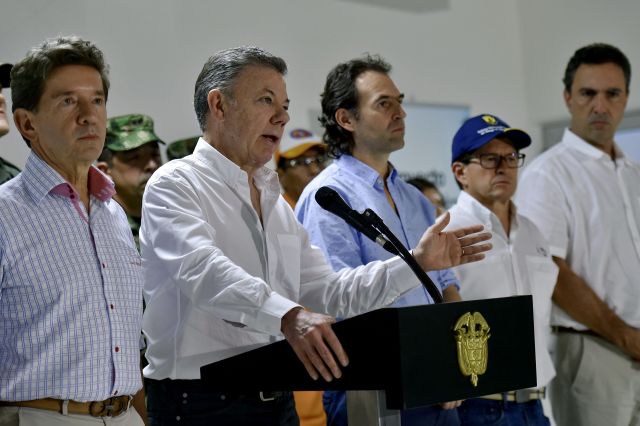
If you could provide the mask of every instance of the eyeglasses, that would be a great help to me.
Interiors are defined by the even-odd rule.
[[[308,167],[313,164],[317,164],[319,168],[324,168],[329,158],[325,155],[320,156],[312,157],[302,157],[286,160],[285,159],[284,164],[285,168],[295,167],[299,165],[305,165],[303,166]]]
[[[507,155],[502,155],[491,153],[482,154],[469,158],[467,162],[479,163],[484,169],[497,169],[503,160],[508,168],[520,168],[524,164],[525,154],[515,152]]]

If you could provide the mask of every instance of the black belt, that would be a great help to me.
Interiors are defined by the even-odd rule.
[[[257,399],[263,402],[268,402],[276,400],[291,394],[291,392],[273,391],[269,392],[265,391],[260,391],[258,392],[220,392],[221,398],[226,397],[232,398],[236,398]]]
[[[218,390],[210,390],[208,385],[200,379],[194,379],[190,380],[182,379],[163,379],[159,380],[153,379],[144,379],[147,386],[158,387],[164,391],[171,389],[176,390],[180,390],[187,394],[192,391],[200,393],[209,393],[222,400],[228,399],[239,399],[256,400],[264,402],[268,402],[280,399],[287,396],[292,397],[292,391],[256,391],[232,390],[228,391]]]
[[[588,329],[586,330],[577,330],[572,328],[561,326],[552,326],[552,331],[556,333],[567,333],[582,334],[597,337],[602,337],[593,331]]]

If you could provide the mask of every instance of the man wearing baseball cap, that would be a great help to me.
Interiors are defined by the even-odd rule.
[[[6,104],[5,99],[2,93],[2,89],[10,87],[10,73],[12,68],[12,64],[4,63],[0,65],[0,138],[9,132],[9,124],[7,119]],[[16,176],[20,171],[17,167],[0,157],[0,185]]]
[[[148,116],[140,114],[128,114],[108,119],[105,146],[97,164],[98,168],[111,177],[114,181],[116,192],[114,198],[125,210],[137,247],[139,248],[138,234],[141,222],[141,216],[142,198],[147,181],[158,168],[162,164],[159,145],[164,143],[154,132],[153,120]]]
[[[295,128],[284,133],[279,149],[274,156],[280,183],[283,189],[283,196],[293,209],[302,192],[309,182],[325,168],[327,161],[326,148],[320,137],[303,128]]]
[[[555,285],[558,269],[552,259],[547,242],[533,222],[518,214],[514,204],[511,200],[516,190],[518,170],[523,164],[525,156],[520,150],[530,145],[531,140],[528,134],[521,130],[512,128],[495,115],[483,114],[468,119],[454,136],[452,147],[452,170],[461,190],[456,204],[450,209],[451,217],[450,228],[479,223],[492,233],[493,250],[487,254],[485,261],[453,268],[460,280],[460,293],[463,299],[468,300],[532,294],[533,300],[537,378],[537,388],[489,395],[465,401],[458,410],[462,424],[469,425],[493,424],[497,419],[504,419],[504,424],[549,425],[549,420],[545,417],[540,399],[545,396],[545,387],[556,373],[547,348],[552,293]]]

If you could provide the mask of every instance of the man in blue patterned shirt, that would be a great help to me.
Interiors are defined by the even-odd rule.
[[[139,363],[139,342],[142,308],[142,284],[141,263],[123,210],[112,198],[115,192],[112,182],[92,164],[101,153],[106,133],[106,104],[109,82],[102,52],[90,42],[74,37],[58,37],[33,48],[13,69],[11,76],[12,107],[16,126],[31,150],[23,173],[0,187],[0,352],[0,425],[73,425],[98,424],[141,425],[146,416]]]

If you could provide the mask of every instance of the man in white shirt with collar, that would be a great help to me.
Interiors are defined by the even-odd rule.
[[[201,366],[286,338],[311,376],[329,381],[341,376],[340,367],[348,364],[348,358],[331,328],[335,316],[347,317],[390,304],[403,293],[420,284],[398,257],[334,273],[320,250],[311,246],[307,235],[281,194],[276,172],[265,167],[278,148],[288,116],[289,101],[284,80],[286,62],[256,47],[240,47],[219,52],[207,60],[196,82],[194,105],[203,135],[192,155],[169,163],[159,169],[148,182],[144,196],[140,238],[145,280],[146,309],[142,326],[148,340],[148,365],[143,371],[147,380],[149,417],[152,425],[179,422],[191,425],[295,425],[298,421],[290,393],[266,395],[262,393],[233,394],[210,391],[199,379]],[[412,254],[425,270],[441,269],[482,258],[490,244],[475,244],[490,238],[488,233],[479,234],[481,225],[452,232],[442,232],[448,221],[447,215],[427,230]]]
[[[592,44],[577,50],[566,67],[564,99],[571,115],[571,122],[561,142],[538,157],[524,172],[516,200],[521,212],[535,222],[550,243],[551,253],[560,270],[554,294],[551,322],[557,333],[556,361],[557,376],[551,386],[551,398],[555,418],[559,425],[640,425],[640,285],[640,166],[627,159],[614,142],[614,133],[623,117],[629,92],[630,64],[624,54],[615,47],[604,44]]]
[[[544,413],[540,399],[546,394],[544,388],[554,376],[555,372],[547,347],[552,292],[556,281],[558,270],[552,259],[547,242],[534,224],[526,218],[518,214],[511,199],[516,191],[518,170],[524,163],[525,156],[520,150],[530,145],[531,139],[524,131],[512,128],[498,117],[487,113],[468,119],[455,134],[452,145],[452,170],[461,191],[456,204],[450,210],[452,219],[449,227],[466,226],[473,223],[483,224],[493,235],[492,241],[493,247],[483,262],[459,266],[453,269],[460,279],[460,293],[463,299],[469,300],[531,294],[533,298],[537,383],[537,388],[489,395],[465,401],[458,410],[462,425],[496,424],[505,426],[520,424],[544,426],[550,424]]]

